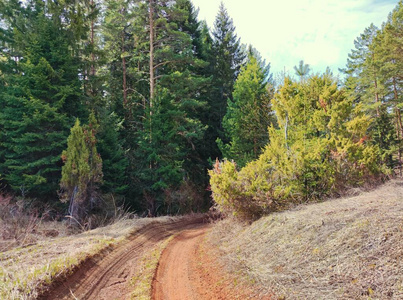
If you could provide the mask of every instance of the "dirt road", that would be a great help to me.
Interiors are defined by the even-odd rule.
[[[202,237],[206,231],[206,227],[197,229],[187,230],[182,232],[172,241],[164,251],[160,259],[160,262],[153,283],[153,292],[152,299],[157,300],[179,300],[204,299],[199,295],[198,286],[199,281],[193,266],[193,256],[197,256],[197,248],[201,241]]]
[[[257,296],[254,290],[250,287],[240,283],[236,284],[237,278],[225,271],[225,267],[218,262],[215,251],[211,249],[211,245],[205,241],[205,235],[210,226],[204,226],[202,227],[183,231],[174,238],[168,245],[163,252],[160,258],[158,267],[152,285],[152,300],[216,300],[253,299],[266,300],[271,298],[268,296]]]
[[[140,267],[140,262],[145,252],[153,247],[157,243],[164,240],[172,235],[187,229],[192,229],[206,226],[205,217],[196,217],[198,218],[187,219],[166,224],[152,223],[132,235],[129,239],[127,243],[119,247],[100,260],[89,260],[76,272],[69,278],[65,281],[58,284],[52,291],[43,296],[39,299],[95,299],[99,300],[124,299],[130,299],[130,290],[129,281],[136,273]]]
[[[141,266],[141,258],[158,243],[175,234],[176,235],[162,252],[152,283],[152,300],[196,300],[253,299],[263,299],[251,297],[252,291],[240,286],[234,286],[234,278],[223,271],[223,267],[218,264],[215,255],[209,250],[204,238],[205,234],[211,225],[205,221],[205,217],[196,217],[166,224],[152,223],[133,234],[127,243],[112,251],[99,260],[89,260],[64,282],[60,283],[50,292],[39,299],[98,299],[102,300],[129,299],[131,295],[130,280],[138,273]]]

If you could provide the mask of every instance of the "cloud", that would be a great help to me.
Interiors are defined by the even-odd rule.
[[[237,33],[243,43],[251,44],[260,51],[262,55],[271,65],[274,72],[281,72],[284,68],[292,72],[292,68],[302,59],[312,67],[314,71],[324,71],[328,65],[335,72],[345,65],[348,54],[354,46],[354,39],[367,27],[372,23],[379,26],[386,20],[388,15],[397,4],[398,0],[284,0],[248,0],[246,5],[244,1],[224,0],[224,3],[228,10],[229,15],[233,18]],[[206,20],[212,29],[218,9],[220,0],[193,0],[196,7],[200,7],[199,17]]]

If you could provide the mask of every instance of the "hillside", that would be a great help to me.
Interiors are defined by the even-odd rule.
[[[224,220],[214,227],[209,236],[209,241],[219,247],[223,260],[230,272],[237,273],[241,272],[245,282],[253,282],[265,288],[259,291],[261,295],[273,292],[281,299],[403,299],[403,181],[392,181],[377,189],[348,198],[337,199],[315,204],[300,206],[290,211],[272,214],[250,224],[241,224],[232,219]]]

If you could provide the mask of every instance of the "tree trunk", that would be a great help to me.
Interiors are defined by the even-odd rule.
[[[375,100],[377,105],[376,110],[376,114],[378,119],[380,117],[380,113],[378,104],[379,100],[378,85],[377,80],[377,76],[375,66],[374,67],[374,80],[375,96]],[[372,55],[373,59],[375,59],[374,54]]]
[[[150,36],[149,35],[150,43],[150,50],[149,48],[150,54],[149,63],[150,75],[149,73],[150,79],[150,115],[152,115],[152,111],[154,94],[155,85],[154,64],[154,20],[153,11],[154,7],[153,4],[153,0],[149,0],[149,16]]]
[[[153,0],[149,0],[149,17],[150,35],[149,37],[150,41],[150,45],[149,52],[150,50],[149,66],[150,86],[150,90],[149,108],[150,110],[149,115],[150,135],[149,137],[150,141],[150,145],[152,142],[152,119],[153,107],[155,83],[154,66],[154,20],[153,11],[154,9]],[[154,168],[153,167],[153,161],[150,161],[149,166],[150,169]]]
[[[402,158],[402,152],[401,145],[403,133],[403,128],[402,124],[400,108],[397,107],[398,101],[398,94],[396,84],[396,79],[397,78],[393,77],[393,84],[395,105],[396,123],[397,138],[399,142],[398,149],[399,169],[400,176],[402,176],[402,161],[401,156]]]
[[[126,66],[125,51],[124,42],[124,29],[122,32],[122,61],[123,79],[123,107],[126,114],[127,108],[128,110],[127,103],[127,91]]]
[[[95,76],[95,62],[94,45],[94,21],[92,16],[91,18],[91,44],[92,48],[91,55],[91,73],[89,73],[93,76]],[[95,13],[94,12],[94,0],[91,0],[90,4],[91,6],[91,14]]]
[[[376,110],[376,115],[378,119],[380,116],[380,112],[378,102],[379,104],[379,94],[377,90],[378,86],[376,76],[374,81],[375,93],[375,100],[377,105]]]

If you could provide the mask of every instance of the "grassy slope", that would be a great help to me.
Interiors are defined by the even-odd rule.
[[[249,225],[240,224],[230,219],[220,222],[209,235],[211,241],[219,246],[224,259],[232,273],[242,270],[245,280],[254,282],[264,287],[262,293],[273,291],[279,298],[292,299],[403,299],[403,181],[392,181],[373,191],[361,194],[355,197],[332,200],[317,204],[301,206],[293,210],[269,215]]]
[[[163,218],[122,220],[112,225],[75,235],[45,240],[36,243],[36,244],[26,247],[15,248],[5,252],[0,253],[0,299],[32,299],[36,297],[41,289],[56,279],[66,275],[88,258],[98,254],[114,245],[125,240],[131,233],[152,222],[168,223],[177,218],[163,217]]]

